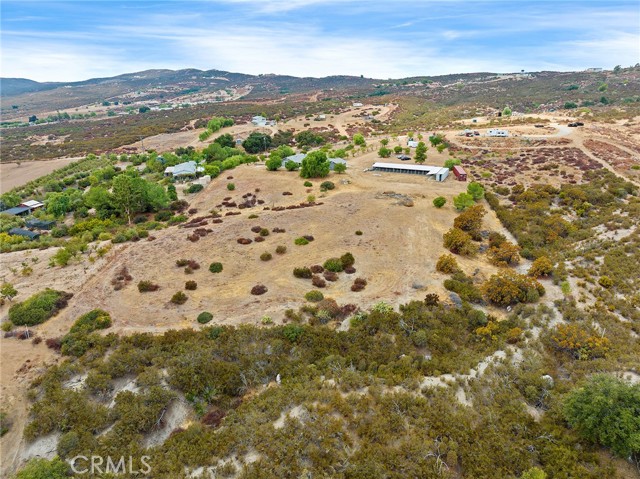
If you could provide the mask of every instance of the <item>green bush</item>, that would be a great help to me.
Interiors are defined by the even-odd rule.
[[[338,272],[342,272],[344,268],[342,262],[340,258],[331,258],[327,260],[326,260],[323,266],[326,270],[338,273]]]
[[[197,288],[197,282],[192,280],[185,282],[185,290],[196,290]]]
[[[325,298],[324,297],[323,293],[317,290],[311,290],[305,294],[305,299],[308,301],[313,302],[317,302],[321,301]]]
[[[9,311],[9,320],[15,325],[33,326],[39,324],[56,315],[58,311],[67,306],[69,300],[74,294],[47,288],[43,291],[35,294],[23,302],[12,305]]]
[[[69,475],[69,465],[57,457],[56,457],[50,461],[42,458],[35,458],[30,460],[23,469],[19,471],[15,477],[17,479],[68,479]]]
[[[362,236],[363,234],[364,233],[360,230],[358,230],[354,233],[358,236]]]
[[[147,280],[142,280],[137,285],[139,292],[151,292],[159,290],[159,286],[151,281]]]
[[[204,311],[206,312],[201,312],[197,317],[197,319],[198,323],[202,324],[206,324],[212,320],[213,319],[213,315],[209,312]]]
[[[294,243],[297,245],[305,245],[309,244],[309,242],[306,238],[302,237],[301,237],[294,239]]]
[[[285,254],[287,250],[286,246],[282,245],[280,245],[276,247],[276,253],[280,255]]]
[[[182,291],[178,291],[173,296],[172,295],[171,302],[175,304],[180,305],[184,304],[187,300],[188,298]]]
[[[99,309],[95,309],[79,317],[74,323],[69,332],[72,333],[83,333],[87,334],[97,330],[110,328],[112,324],[110,315],[106,311]]]
[[[235,184],[233,183],[228,183],[227,186],[227,190],[231,191],[235,190]]]
[[[350,252],[346,252],[348,253],[343,254],[340,258],[343,268],[347,268],[353,266],[355,263],[355,258]]]
[[[333,182],[329,181],[325,181],[321,183],[320,188],[321,191],[324,192],[326,191],[335,189],[335,185]]]
[[[265,252],[260,255],[260,259],[263,261],[268,261],[272,259],[272,254],[268,252]]]
[[[436,197],[433,201],[433,205],[438,208],[439,208],[443,207],[446,203],[446,198],[439,196],[440,197]]]
[[[313,276],[313,274],[310,268],[306,267],[301,267],[297,268],[294,268],[293,273],[293,275],[297,278],[311,279]]]
[[[303,186],[307,187],[311,187],[314,185],[311,182],[307,181],[305,181],[303,185]]]
[[[192,184],[186,189],[186,193],[193,194],[191,193],[196,193],[202,191],[204,188],[205,187],[201,184]]]
[[[209,271],[213,273],[218,273],[222,272],[223,268],[223,267],[222,263],[218,262],[213,262],[215,263],[211,263],[209,267]]]

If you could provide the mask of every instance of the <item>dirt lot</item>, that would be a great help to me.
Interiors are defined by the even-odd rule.
[[[11,189],[48,174],[59,168],[65,166],[74,161],[76,161],[81,158],[78,157],[74,158],[59,158],[50,160],[36,161],[30,161],[18,163],[0,163],[0,193],[3,193]]]

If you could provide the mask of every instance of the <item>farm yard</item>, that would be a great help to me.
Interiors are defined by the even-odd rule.
[[[539,466],[553,477],[634,478],[629,445],[593,444],[569,423],[570,403],[585,388],[620,388],[620,394],[634,394],[631,384],[637,379],[640,241],[636,135],[638,116],[616,123],[585,120],[586,126],[568,127],[571,112],[502,119],[497,126],[467,118],[408,129],[406,99],[356,106],[344,100],[323,102],[320,92],[304,96],[304,107],[275,98],[229,107],[242,114],[176,122],[170,131],[153,127],[143,139],[128,134],[126,144],[109,144],[109,154],[89,155],[43,177],[26,162],[9,170],[12,182],[3,183],[2,205],[19,212],[41,199],[34,217],[53,226],[31,242],[24,235],[30,219],[7,213],[1,216],[2,322],[2,413],[9,409],[10,425],[1,439],[3,475],[40,456],[53,463],[85,451],[151,451],[158,477],[199,477],[207,472],[225,477],[259,477],[264,464],[274,464],[279,478],[337,471],[335,477],[378,477],[367,472],[402,465],[403,477],[441,477],[446,459],[449,477],[520,477]],[[400,173],[417,167],[450,173],[439,182],[425,176]],[[477,461],[477,445],[500,452],[492,462]],[[490,126],[510,131],[507,137],[485,137]],[[284,104],[289,114],[272,125],[270,120]],[[59,148],[37,137],[30,148]],[[268,124],[250,123],[260,107]],[[22,146],[16,136],[10,154],[19,156]],[[460,136],[471,125],[480,135]],[[456,431],[443,418],[455,417]]]

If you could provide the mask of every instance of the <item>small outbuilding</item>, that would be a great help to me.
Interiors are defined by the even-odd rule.
[[[3,211],[0,213],[14,216],[25,216],[31,213],[31,208],[24,206],[15,206],[17,207],[10,208]]]
[[[44,203],[34,200],[29,200],[20,204],[20,206],[24,206],[29,208],[32,210],[38,209],[44,207]]]
[[[35,240],[39,239],[40,235],[40,233],[35,232],[20,228],[11,228],[8,233],[11,235],[24,237],[30,240]]]
[[[30,218],[25,221],[25,225],[29,228],[43,230],[51,230],[55,226],[56,222],[52,221],[43,220],[35,218]]]
[[[466,181],[467,179],[467,174],[463,168],[459,165],[455,165],[452,170],[455,176],[458,181]]]
[[[346,168],[347,164],[347,163],[344,159],[340,158],[328,158],[328,159],[330,163],[330,170],[333,171],[335,167],[336,164],[344,164]]]

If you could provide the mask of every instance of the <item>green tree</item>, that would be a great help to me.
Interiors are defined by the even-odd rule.
[[[475,204],[473,196],[467,193],[462,193],[453,198],[454,205],[457,209],[461,211]]]
[[[563,407],[564,415],[570,426],[578,431],[586,440],[611,448],[614,453],[625,458],[632,456],[639,459],[640,453],[640,384],[633,385],[609,375],[601,374],[591,377],[585,385],[569,393],[564,402]]]
[[[353,141],[354,145],[358,146],[362,146],[362,147],[366,146],[366,142],[363,135],[358,133],[353,136]]]
[[[343,163],[336,163],[334,166],[334,172],[340,174],[344,173],[346,171],[347,167],[347,165]]]
[[[484,189],[480,183],[476,182],[470,182],[468,185],[467,189],[467,193],[471,195],[476,202],[484,197]]]
[[[16,479],[69,479],[69,465],[57,457],[56,457],[50,461],[40,458],[31,459],[22,470],[17,473]]]
[[[452,158],[445,160],[444,166],[450,170],[452,170],[454,166],[459,165],[461,164],[461,160],[453,158]]]
[[[380,141],[381,145],[385,147],[388,145],[389,141],[389,140],[385,138]]]
[[[425,143],[421,141],[422,142],[419,142],[416,148],[415,158],[415,162],[420,164],[425,162],[426,161],[426,157],[427,147]]]
[[[218,136],[214,141],[214,142],[219,144],[224,147],[228,147],[231,148],[235,147],[235,141],[233,137],[230,133],[225,133],[225,134]]]
[[[127,218],[129,224],[131,224],[132,216],[144,210],[145,208],[145,182],[142,178],[130,176],[126,174],[122,174],[113,179],[112,192],[115,206],[118,211]]]
[[[246,152],[252,154],[256,154],[260,152],[265,152],[269,149],[271,145],[272,139],[270,135],[256,132],[252,132],[242,144],[242,145]]]
[[[46,200],[46,209],[47,213],[51,214],[57,217],[62,216],[69,212],[71,208],[71,200],[69,196],[65,193],[52,192],[48,194]]]
[[[18,292],[15,288],[11,283],[6,282],[5,281],[0,288],[0,295],[3,299],[11,301],[18,293]]]
[[[325,177],[329,174],[330,168],[330,164],[325,153],[322,151],[315,151],[310,153],[303,159],[300,175],[303,178],[310,178]]]
[[[271,171],[275,171],[279,169],[282,164],[282,159],[277,155],[272,155],[265,163],[267,170]]]
[[[502,116],[508,117],[506,116],[511,116],[512,112],[511,108],[509,108],[508,106],[503,109]]]
[[[378,152],[378,156],[382,158],[387,158],[391,156],[392,151],[389,149],[385,147],[381,147]]]
[[[0,197],[0,201],[3,203],[6,208],[12,208],[19,205],[20,204],[22,200],[20,196],[14,193],[8,193],[2,194]]]

